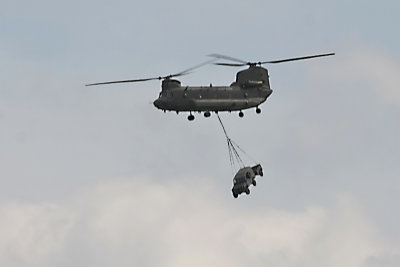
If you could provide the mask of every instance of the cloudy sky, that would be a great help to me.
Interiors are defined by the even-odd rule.
[[[400,155],[400,38],[398,31],[400,5],[398,1],[263,1],[259,0],[147,1],[102,0],[98,1],[1,0],[0,21],[0,266],[261,266],[392,267],[400,265],[399,191]],[[160,90],[159,81],[137,84],[124,84],[86,88],[85,83],[150,77],[175,73],[205,61],[208,53],[220,53],[251,61],[270,60],[336,51],[333,57],[268,66],[273,93],[257,116],[254,110],[247,110],[242,120],[234,113],[221,115],[230,136],[264,167],[264,175],[250,194],[233,199],[230,191],[235,170],[231,169],[225,139],[216,117],[197,116],[194,122],[188,122],[185,114],[163,113],[151,105]],[[184,85],[230,85],[239,69],[208,65],[180,79]],[[247,164],[253,164],[251,159],[244,157]]]

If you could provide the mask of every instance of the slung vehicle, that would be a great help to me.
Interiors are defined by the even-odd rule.
[[[255,179],[257,175],[262,177],[263,176],[263,172],[262,168],[260,164],[258,164],[252,167],[244,167],[239,170],[235,176],[233,180],[233,184],[232,193],[234,197],[235,198],[236,198],[242,193],[250,194],[250,191],[249,186],[251,185],[256,186],[256,181]]]

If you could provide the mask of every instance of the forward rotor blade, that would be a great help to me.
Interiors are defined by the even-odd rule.
[[[327,54],[321,54],[308,56],[292,58],[279,60],[267,61],[256,63],[259,64],[269,64],[280,63],[292,61],[302,60],[314,58],[318,57],[322,57],[335,55],[335,53],[329,53]]]
[[[163,78],[164,77],[158,77],[156,78],[147,78],[143,79],[127,80],[116,81],[104,82],[99,83],[87,84],[86,86],[103,85],[108,84],[123,83],[140,82],[154,80],[159,80]]]
[[[207,61],[190,68],[187,69],[181,72],[174,74],[172,74],[165,76],[156,77],[152,78],[136,79],[132,80],[128,80],[114,81],[97,83],[87,84],[86,86],[102,85],[109,84],[122,83],[141,82],[153,80],[157,80],[168,79],[173,77],[177,77],[189,74],[190,73],[194,70],[212,62],[216,60],[214,59],[212,59]]]
[[[249,63],[243,60],[239,59],[224,55],[218,54],[211,54],[207,56],[213,57],[219,59],[224,59],[232,61],[235,61],[241,63],[243,64],[239,66],[243,66],[248,64]]]

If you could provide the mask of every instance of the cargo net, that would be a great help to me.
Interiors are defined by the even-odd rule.
[[[245,155],[255,163],[257,162],[248,154],[237,144],[229,137],[224,126],[220,117],[218,113],[217,115],[218,119],[220,123],[224,133],[226,137],[228,147],[229,155],[230,162],[232,169],[237,169],[245,167],[245,165],[238,151],[242,152]]]

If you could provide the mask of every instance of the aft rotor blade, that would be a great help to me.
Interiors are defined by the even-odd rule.
[[[210,63],[214,61],[215,61],[215,59],[211,59],[211,60],[206,61],[197,65],[187,69],[178,73],[167,76],[168,77],[176,77],[186,75],[190,73],[194,70]]]
[[[245,65],[243,62],[243,64],[227,63],[214,63],[215,65],[226,66],[230,66],[237,67],[249,65],[246,63]]]
[[[320,57],[331,56],[336,54],[334,53],[329,53],[325,54],[321,54],[308,56],[292,58],[285,59],[279,60],[267,61],[256,63],[259,64],[269,64],[280,63],[292,61],[302,60],[314,58]]]
[[[239,66],[244,66],[248,64],[249,63],[243,60],[239,59],[224,55],[218,54],[211,54],[207,56],[213,57],[219,59],[224,59],[232,61],[235,61],[243,64],[240,65],[237,65],[237,66]],[[224,63],[223,63],[221,64],[226,64]],[[234,65],[231,66],[236,66]],[[220,65],[219,63],[218,65]]]
[[[89,84],[85,85],[87,86],[100,85],[110,84],[121,83],[123,83],[140,82],[154,80],[160,80],[164,77],[159,77],[155,78],[147,78],[143,79],[127,80],[116,81],[104,82]]]

